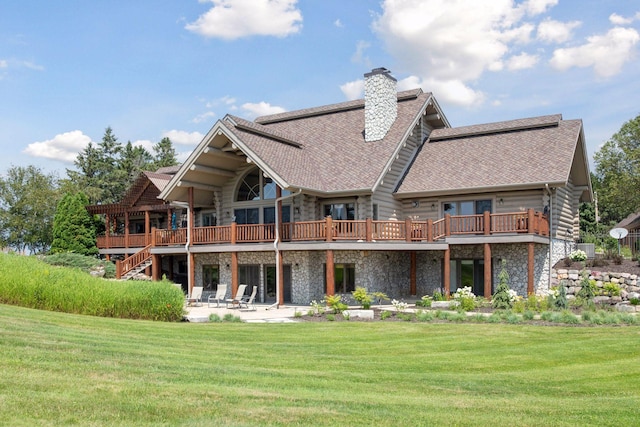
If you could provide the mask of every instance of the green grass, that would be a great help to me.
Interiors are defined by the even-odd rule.
[[[49,265],[33,257],[10,254],[0,254],[0,303],[15,305],[46,310],[109,317],[171,321],[182,320],[183,312],[184,296],[181,290],[166,281],[158,282],[136,281],[116,281],[93,277],[79,268],[70,268]]]
[[[637,326],[611,327],[547,327],[499,324],[380,322],[318,322],[287,324],[209,323],[164,323],[73,315],[0,305],[0,424],[15,426],[53,425],[134,426],[138,425],[241,426],[401,426],[425,425],[612,426],[636,424],[640,402],[640,353],[638,349],[640,330]]]

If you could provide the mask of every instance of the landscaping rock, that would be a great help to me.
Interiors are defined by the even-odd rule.
[[[343,311],[343,316],[351,318],[358,318],[368,320],[373,320],[374,318],[374,311],[372,310],[366,310],[362,309],[360,310],[357,309],[353,310],[347,310]]]
[[[431,308],[440,309],[453,309],[458,306],[458,302],[456,301],[433,301],[431,307]]]

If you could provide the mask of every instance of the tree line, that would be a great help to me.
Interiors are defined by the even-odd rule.
[[[107,127],[101,141],[97,143],[91,142],[77,155],[72,169],[66,168],[66,177],[61,178],[55,173],[46,173],[36,166],[12,166],[0,179],[0,246],[22,253],[73,252],[90,254],[96,253],[95,240],[97,228],[101,223],[89,215],[84,206],[91,204],[106,204],[119,202],[142,171],[155,171],[162,167],[178,165],[174,145],[168,137],[153,145],[151,153],[142,146],[135,146],[129,141],[124,145],[118,141],[111,127]]]

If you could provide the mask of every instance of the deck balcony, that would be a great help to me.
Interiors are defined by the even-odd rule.
[[[549,236],[549,219],[541,213],[531,210],[523,212],[492,214],[488,212],[477,215],[446,216],[436,221],[430,220],[423,221],[407,219],[403,221],[345,220],[333,220],[330,216],[322,220],[287,223],[281,224],[279,236],[280,240],[286,242],[314,242],[359,241],[366,242],[399,241],[413,243],[441,241],[451,236],[488,236],[526,233],[541,236]],[[275,241],[275,224],[239,224],[233,223],[227,226],[195,227],[191,233],[191,245],[237,244],[247,243],[266,243]],[[176,229],[152,229],[151,233],[119,235],[99,236],[97,240],[98,249],[129,248],[144,247],[148,245],[155,247],[163,247],[183,245],[187,243],[188,230],[184,228]]]

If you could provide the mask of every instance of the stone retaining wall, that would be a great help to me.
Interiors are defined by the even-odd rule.
[[[633,306],[628,303],[632,299],[640,299],[640,283],[637,275],[627,273],[603,272],[588,269],[582,270],[552,269],[552,285],[555,286],[562,284],[567,288],[567,294],[568,298],[573,298],[577,295],[581,288],[581,281],[584,274],[588,275],[589,279],[595,281],[596,287],[601,295],[594,297],[594,302],[601,304],[607,304],[628,306],[626,311],[638,311],[639,306]],[[605,289],[605,283],[616,283],[620,288],[620,295],[616,296],[608,295]]]

